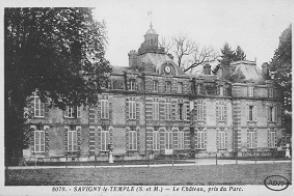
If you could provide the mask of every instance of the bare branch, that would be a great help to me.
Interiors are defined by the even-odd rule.
[[[216,60],[219,56],[217,52],[215,52],[213,48],[209,47],[204,47],[199,51],[200,50],[195,50],[193,54],[192,55],[192,59],[189,66],[187,66],[184,70],[184,72],[186,72],[193,69],[194,68],[198,66],[206,63],[210,63]],[[198,47],[196,48],[198,49]]]
[[[159,43],[159,47],[161,48],[165,48],[164,49],[166,53],[170,53],[170,49],[171,50],[173,46],[172,42],[168,39],[164,37],[162,37]]]
[[[197,50],[197,44],[193,41],[184,36],[179,36],[174,38],[173,37],[173,41],[175,46],[175,51],[174,51],[176,58],[177,56],[178,66],[181,67],[182,65],[182,60],[184,56],[187,56],[191,54]]]

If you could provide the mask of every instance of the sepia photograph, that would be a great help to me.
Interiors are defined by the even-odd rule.
[[[166,191],[175,194],[188,192],[196,194],[223,191],[244,193],[246,185],[256,185],[271,194],[292,189],[292,23],[294,4],[291,0],[250,1],[235,1],[231,0],[217,1],[175,1],[94,1],[88,4],[44,4],[18,5],[14,3],[2,6],[3,30],[3,89],[4,93],[3,130],[4,187],[8,188],[29,186],[50,187],[48,194],[56,192],[70,193],[77,192],[116,192],[135,191],[156,193]]]

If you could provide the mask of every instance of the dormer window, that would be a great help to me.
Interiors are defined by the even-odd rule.
[[[249,86],[248,89],[248,95],[249,97],[253,97],[253,86]]]
[[[130,86],[129,86],[131,91],[137,90],[136,89],[136,83],[135,79],[131,79],[130,82]]]
[[[165,92],[170,93],[171,91],[171,82],[170,81],[166,81],[165,84]]]
[[[223,92],[224,90],[223,86],[220,86],[219,89],[219,96],[223,96]]]
[[[178,93],[181,93],[179,94],[183,93],[183,84],[184,83],[180,82],[178,84]]]
[[[159,81],[155,80],[153,82],[153,92],[158,92],[158,91],[159,87],[158,89],[159,84],[158,86],[158,82]]]

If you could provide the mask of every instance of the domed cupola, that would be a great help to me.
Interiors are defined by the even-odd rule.
[[[158,35],[154,29],[152,23],[150,23],[150,27],[147,31],[144,36],[144,41],[141,45],[138,51],[139,54],[149,53],[157,53],[159,48],[158,45]]]

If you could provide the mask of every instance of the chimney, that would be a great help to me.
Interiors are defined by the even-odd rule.
[[[132,67],[136,66],[137,64],[137,52],[135,50],[131,50],[128,54],[129,58],[129,66]]]

